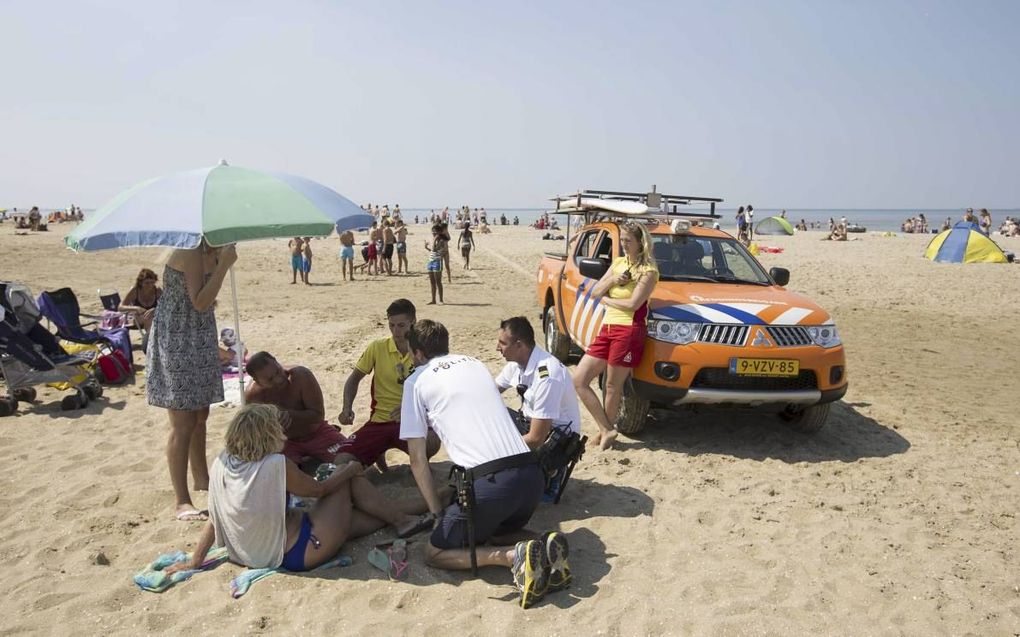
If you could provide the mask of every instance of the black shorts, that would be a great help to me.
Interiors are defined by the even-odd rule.
[[[394,251],[394,244],[390,243],[385,245],[383,251],[383,258],[388,259],[392,258]]]
[[[493,536],[506,534],[524,528],[539,504],[545,485],[545,476],[539,465],[535,464],[496,472],[496,473],[474,480],[475,502],[474,517],[475,543],[481,544]],[[429,538],[432,546],[442,549],[468,548],[467,516],[456,502],[446,508],[444,516]]]

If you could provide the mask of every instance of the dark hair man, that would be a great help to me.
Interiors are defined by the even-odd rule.
[[[347,425],[354,423],[353,405],[361,380],[371,373],[371,410],[368,420],[342,444],[341,451],[346,459],[355,459],[367,466],[376,463],[385,470],[385,451],[395,447],[407,453],[407,445],[400,437],[400,410],[404,382],[414,369],[413,359],[408,347],[407,332],[416,319],[416,308],[408,299],[397,299],[388,306],[386,311],[390,336],[371,342],[362,354],[344,385],[343,396],[343,408],[338,417],[340,423]],[[428,440],[429,457],[439,450],[439,440],[433,433]]]
[[[484,364],[469,356],[449,353],[449,333],[441,323],[425,320],[414,323],[407,336],[417,369],[406,381],[401,413],[400,437],[407,441],[412,472],[430,511],[439,517],[426,548],[426,561],[433,566],[446,569],[466,569],[471,567],[471,551],[467,547],[471,527],[477,543],[524,528],[540,501],[545,475],[515,427]],[[539,540],[522,541],[513,546],[489,546],[477,554],[478,564],[510,567],[524,608],[531,606],[549,590],[550,580],[564,583],[570,580],[566,537],[554,532]],[[440,436],[452,461],[473,477],[474,503],[468,511],[458,501],[445,507],[437,495],[426,452],[426,437],[429,426]]]

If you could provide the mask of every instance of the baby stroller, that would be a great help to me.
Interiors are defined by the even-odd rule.
[[[37,394],[35,384],[64,383],[75,391],[61,400],[61,408],[66,411],[86,407],[89,401],[101,397],[103,390],[90,371],[95,355],[91,352],[69,356],[60,346],[54,336],[39,324],[40,314],[30,292],[25,286],[11,282],[0,282],[0,372],[7,387],[8,396],[0,396],[0,417],[11,415],[16,411],[19,401],[33,401]]]

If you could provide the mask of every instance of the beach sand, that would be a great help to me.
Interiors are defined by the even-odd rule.
[[[821,232],[760,240],[786,250],[760,257],[764,265],[790,268],[790,288],[814,299],[834,315],[846,346],[850,389],[820,433],[806,438],[766,417],[657,412],[645,432],[607,452],[586,454],[560,506],[542,505],[529,528],[564,530],[571,541],[574,585],[526,611],[519,608],[506,569],[485,569],[477,580],[422,565],[422,535],[414,542],[409,582],[392,583],[365,561],[369,547],[390,537],[385,530],[344,546],[354,566],[306,575],[278,575],[258,583],[239,601],[229,597],[228,582],[242,569],[229,563],[158,595],[137,590],[131,576],[159,553],[194,546],[201,525],[175,522],[164,454],[168,426],[165,411],[146,406],[143,374],[79,412],[60,412],[58,391],[46,389],[35,406],[22,404],[16,416],[0,419],[0,634],[201,634],[644,635],[843,634],[866,635],[1007,635],[1020,633],[1020,562],[1017,519],[1020,490],[1019,368],[1020,265],[934,265],[920,256],[929,237],[867,235],[841,245],[820,241]],[[429,307],[422,225],[408,237],[413,276],[340,281],[337,238],[316,241],[311,286],[291,285],[286,240],[242,244],[236,272],[242,334],[250,351],[269,350],[286,364],[308,365],[320,379],[331,420],[340,411],[342,384],[368,339],[386,336],[384,309],[392,299],[405,295],[419,306],[419,317],[437,319],[451,328],[451,350],[477,356],[496,373],[502,362],[495,349],[498,320],[521,313],[536,321],[534,274],[542,252],[563,247],[531,229],[496,227],[491,235],[476,234],[475,270],[463,272],[457,253],[445,305]],[[161,270],[165,251],[150,249],[74,255],[62,247],[62,225],[47,233],[16,237],[9,223],[0,225],[0,273],[40,291],[69,285],[77,292],[86,311],[98,311],[97,288],[126,292],[140,266]],[[416,493],[404,455],[390,452],[391,471],[377,481],[395,496]],[[208,456],[215,457],[233,409],[216,408],[209,419]],[[233,325],[229,287],[223,288],[216,313],[221,326]],[[359,424],[368,415],[369,387],[364,382],[355,405]],[[1020,253],[1020,239],[997,239],[1004,248]],[[585,431],[596,430],[586,413]]]

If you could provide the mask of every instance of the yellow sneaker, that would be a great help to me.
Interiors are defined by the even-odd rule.
[[[541,542],[537,540],[520,541],[515,545],[513,563],[511,568],[515,585],[521,593],[520,606],[525,609],[530,607],[544,596],[548,585],[549,575],[549,566],[545,558],[545,552]]]
[[[545,555],[545,561],[549,564],[550,572],[548,583],[548,592],[558,591],[569,587],[572,577],[568,561],[569,547],[566,536],[560,532],[551,531],[544,533],[540,539]]]

